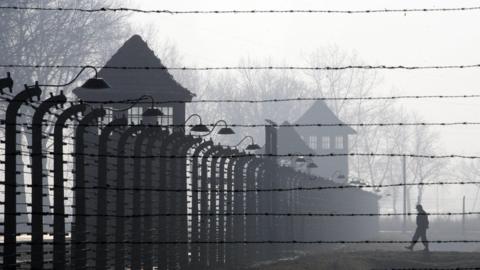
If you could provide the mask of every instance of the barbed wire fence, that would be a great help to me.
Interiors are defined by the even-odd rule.
[[[273,149],[262,154],[248,153],[231,147],[216,145],[210,140],[184,134],[184,130],[194,125],[159,125],[147,122],[137,125],[129,124],[125,118],[114,119],[106,125],[100,125],[100,117],[106,113],[100,103],[93,103],[88,110],[85,102],[72,101],[68,107],[56,108],[56,121],[44,121],[36,115],[48,108],[68,101],[62,94],[43,101],[33,102],[29,99],[42,90],[34,86],[4,100],[7,104],[2,128],[6,134],[3,151],[5,181],[0,183],[4,190],[4,222],[0,224],[4,229],[4,266],[58,267],[70,265],[78,269],[94,265],[100,269],[115,267],[143,267],[158,266],[167,270],[179,264],[182,268],[245,265],[249,262],[280,258],[290,251],[292,243],[302,249],[311,244],[402,244],[408,241],[381,240],[353,240],[357,236],[348,234],[349,226],[338,226],[338,218],[356,218],[355,224],[363,228],[365,235],[371,235],[378,227],[378,217],[411,216],[415,213],[379,213],[375,195],[367,190],[408,185],[476,185],[477,181],[466,181],[373,185],[342,185],[279,165],[274,161],[280,157],[326,157],[361,155],[408,156],[414,158],[480,158],[475,156],[386,153],[277,154]],[[17,141],[18,127],[30,127],[27,135],[53,139],[54,151],[47,151],[32,145],[25,145]],[[16,123],[18,112],[10,110],[28,104],[36,109],[30,123]],[[29,156],[33,159],[28,171],[18,170],[16,162],[18,156]],[[436,216],[478,215],[478,212],[441,212],[430,214]],[[68,128],[82,131],[69,138],[74,143],[66,143],[62,130]],[[45,162],[50,157],[58,166],[45,172],[38,162]],[[432,240],[431,243],[476,243],[480,240]],[[30,174],[31,183],[17,183],[16,178],[20,174]],[[40,130],[47,125],[58,127],[58,131],[47,135]],[[16,200],[18,194],[32,198],[30,204]],[[26,203],[31,211],[17,211],[17,205]],[[339,199],[338,190],[350,197],[348,203]],[[278,128],[271,125],[250,125],[268,130]],[[53,224],[44,229],[46,217],[53,217]],[[337,237],[341,234],[341,239],[325,239],[326,232]],[[17,225],[25,225],[29,231],[17,232]],[[70,168],[73,179],[67,179],[65,168]],[[43,196],[52,197],[53,203],[44,203]],[[44,184],[47,177],[55,179],[53,184]],[[22,217],[32,216],[31,221],[16,220]],[[72,112],[82,112],[82,116],[74,118]],[[66,162],[65,157],[74,158]],[[66,152],[67,147],[74,152]]]
[[[41,87],[31,86],[20,92],[12,94],[13,80],[9,77],[0,80],[1,100],[6,106],[0,128],[5,135],[0,166],[5,177],[0,186],[4,199],[3,204],[3,264],[5,268],[64,269],[68,266],[74,269],[94,268],[169,269],[208,269],[226,267],[243,267],[255,262],[278,259],[292,253],[294,249],[306,249],[308,245],[331,244],[405,244],[411,241],[358,239],[358,233],[371,236],[378,228],[378,217],[411,216],[417,213],[379,213],[376,195],[367,189],[411,186],[478,185],[477,181],[464,181],[362,185],[340,184],[277,164],[277,158],[312,157],[377,156],[437,159],[480,159],[480,156],[456,154],[434,155],[403,153],[379,153],[279,154],[266,143],[265,154],[250,153],[233,147],[218,145],[197,135],[185,135],[185,130],[196,125],[159,125],[149,120],[137,125],[129,124],[126,118],[114,118],[104,123],[105,104],[160,104],[187,103],[181,100],[147,101],[143,98],[101,101],[69,100],[62,94],[40,101]],[[85,9],[62,7],[51,8],[12,6],[0,6],[0,10],[11,11],[88,12],[129,12],[176,15],[201,14],[358,14],[424,12],[475,12],[479,7],[400,9],[339,10],[148,10],[121,7]],[[389,65],[316,66],[209,66],[197,67],[103,66],[98,68],[121,70],[168,70],[191,71],[240,70],[335,70],[358,69],[397,70],[432,70],[480,68],[480,64],[415,66]],[[434,99],[480,98],[470,95],[424,95],[332,98],[326,97],[271,99],[208,99],[191,101],[198,103],[261,103],[323,100]],[[474,126],[480,122],[392,123],[323,123],[274,125],[270,124],[234,123],[230,127],[265,128],[267,134],[272,135],[278,127],[385,126]],[[1,68],[86,68],[86,65],[40,65],[0,63]],[[428,242],[438,244],[476,244],[480,240],[436,239]],[[473,211],[429,213],[433,216],[479,215]],[[17,159],[27,155],[32,161],[27,170],[18,168]],[[21,132],[35,138],[31,145],[23,145],[16,137]],[[356,233],[350,233],[352,226],[338,221],[342,218],[355,218]],[[53,150],[42,149],[42,139],[53,140]],[[31,183],[19,183],[17,179],[20,174],[30,175]],[[22,106],[34,108],[33,116],[20,112]],[[42,165],[49,160],[53,162],[53,169],[45,171]],[[46,133],[41,129],[48,125],[55,127],[55,133]],[[45,121],[42,116],[48,113],[55,115],[55,121]],[[17,122],[18,115],[27,117],[27,122]],[[66,128],[75,131],[69,136],[62,133]],[[19,211],[18,205],[27,205],[27,211]],[[28,231],[18,231],[19,225],[24,225]],[[46,224],[47,217],[53,217],[52,224]],[[19,126],[29,130],[19,132]],[[53,201],[45,203],[45,196]],[[455,269],[480,269],[456,267]],[[208,128],[217,126],[207,123]],[[10,94],[2,91],[9,88]]]

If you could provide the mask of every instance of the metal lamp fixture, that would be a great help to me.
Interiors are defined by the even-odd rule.
[[[217,132],[217,133],[221,135],[232,135],[236,133],[232,130],[234,129],[229,128],[227,122],[223,120],[220,120],[216,122],[214,126],[215,128],[218,124],[222,123],[226,126],[222,128]]]
[[[318,168],[318,165],[316,163],[312,162],[311,162],[307,164],[307,168],[309,169],[313,169]]]
[[[163,112],[161,110],[154,108],[150,108],[148,109],[144,112],[143,113],[142,115],[145,117],[149,117],[164,116]]]
[[[109,84],[103,79],[102,78],[98,78],[96,74],[94,78],[92,78],[88,79],[82,86],[82,88],[91,89],[106,89],[111,88]]]
[[[193,127],[192,127],[191,131],[196,132],[210,132],[210,131],[207,126],[206,126],[202,124],[198,124]]]
[[[234,130],[228,127],[228,125],[225,120],[218,120],[213,126],[211,130],[207,133],[203,135],[200,136],[204,137],[210,135],[219,124],[222,124],[226,126],[222,128],[217,132],[217,134],[222,135],[231,135],[235,134]]]
[[[254,143],[254,138],[251,136],[245,136],[238,144],[233,147],[237,147],[238,146],[247,139],[249,139],[251,140],[251,144],[250,144],[244,149],[246,150],[253,151],[261,149],[261,147],[257,144]]]
[[[251,151],[259,150],[262,148],[257,144],[251,143],[253,144],[248,145],[245,149]]]
[[[300,156],[296,158],[295,162],[298,163],[305,163],[306,161],[306,159],[302,156]]]
[[[234,130],[228,127],[223,127],[225,128],[221,128],[218,132],[218,134],[223,135],[232,135],[236,133],[233,131]]]
[[[45,87],[64,87],[69,85],[76,81],[83,72],[85,70],[88,68],[92,69],[96,72],[94,77],[87,80],[81,87],[87,89],[106,89],[111,88],[109,84],[104,80],[102,78],[98,78],[98,73],[96,68],[92,66],[84,66],[74,78],[69,82],[65,84],[55,85],[40,85],[38,86]]]
[[[199,124],[193,126],[190,130],[191,132],[206,133],[210,132],[210,129],[202,123],[202,119],[200,115],[196,114],[191,114],[186,120],[184,124],[186,124],[191,118],[195,116],[195,117],[199,118],[200,122]]]
[[[347,179],[345,175],[341,173],[343,172],[340,171],[338,170],[334,172],[330,178],[332,180],[336,179],[341,180],[342,180],[346,181]]]
[[[153,117],[164,116],[164,113],[160,110],[154,107],[155,103],[154,105],[155,102],[153,97],[148,95],[143,95],[142,98],[146,97],[151,99],[151,108],[148,109],[144,112],[143,112],[142,116],[147,117]]]
[[[107,108],[102,108],[104,109],[115,112],[121,112],[130,109],[146,98],[149,98],[151,101],[151,108],[148,109],[143,112],[142,116],[147,117],[149,117],[164,116],[163,112],[160,110],[154,107],[155,101],[153,97],[148,95],[142,95],[140,98],[136,99],[134,103],[124,108],[119,109]]]

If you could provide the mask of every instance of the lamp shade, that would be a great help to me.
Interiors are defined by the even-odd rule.
[[[231,135],[236,133],[233,131],[234,130],[228,127],[223,127],[225,128],[221,128],[218,132],[218,134],[223,135]]]
[[[143,114],[144,117],[151,117],[162,116],[164,115],[162,111],[158,109],[152,108],[150,108],[146,110]]]
[[[307,168],[311,169],[315,168],[319,168],[318,167],[314,162],[310,162],[307,166]]]
[[[252,150],[250,151],[254,150],[258,150],[262,148],[257,144],[253,143],[249,145],[244,149],[248,150]]]
[[[297,163],[305,163],[306,161],[306,159],[304,157],[300,156],[301,157],[297,157],[296,160]]]
[[[101,78],[91,78],[87,80],[81,87],[87,89],[106,89],[111,88],[109,84],[104,80]]]
[[[203,133],[210,132],[210,129],[208,127],[203,124],[200,124],[193,126],[190,131],[195,132],[199,132]]]

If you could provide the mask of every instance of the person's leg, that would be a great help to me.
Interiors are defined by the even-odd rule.
[[[414,234],[410,245],[406,247],[407,249],[412,250],[414,246],[418,240],[420,236],[420,232],[419,228],[417,228]]]
[[[426,251],[430,250],[429,249],[428,241],[427,238],[426,233],[427,229],[426,228],[422,230],[421,235],[421,239]]]

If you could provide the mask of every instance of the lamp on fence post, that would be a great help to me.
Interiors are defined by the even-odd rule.
[[[86,181],[85,166],[85,158],[84,154],[85,150],[85,140],[84,136],[87,131],[87,127],[96,123],[98,123],[98,119],[105,116],[106,113],[104,109],[97,108],[91,111],[83,117],[75,131],[75,201],[75,221],[72,228],[72,249],[71,260],[74,266],[74,269],[84,269],[87,264],[87,253],[86,236],[87,232],[86,227],[86,204],[85,185]]]
[[[254,139],[252,136],[245,136],[239,143],[232,147],[237,147],[247,139],[249,139],[251,140],[251,144],[248,145],[245,149],[245,150],[252,151],[260,150],[262,148],[257,144],[255,144]]]
[[[312,161],[308,163],[306,167],[307,167],[307,170],[308,174],[312,174],[312,169],[314,169],[318,168],[318,165]]]
[[[330,178],[330,180],[335,181],[335,179],[339,179],[345,181],[347,180],[344,174],[342,174],[342,172],[338,170],[336,170],[332,175]]]
[[[31,257],[31,266],[35,269],[40,269],[44,268],[44,259],[43,240],[44,234],[43,225],[43,189],[43,180],[44,176],[43,171],[43,148],[42,150],[43,127],[42,123],[46,114],[53,108],[66,102],[66,98],[61,91],[60,95],[54,96],[51,94],[50,98],[42,102],[36,110],[32,118],[32,135],[31,156],[32,162],[31,166],[32,178],[32,208],[31,226],[32,234]]]
[[[225,120],[218,120],[212,127],[210,131],[207,133],[202,135],[198,135],[201,137],[205,137],[211,134],[212,134],[215,129],[219,124],[223,124],[224,125],[217,133],[217,134],[222,135],[231,135],[235,134],[234,130],[230,128]]]
[[[37,269],[43,268],[43,212],[43,175],[42,130],[42,125],[45,114],[54,107],[62,106],[66,102],[66,98],[61,90],[59,95],[55,96],[51,94],[50,98],[41,103],[34,113],[32,121],[33,126],[32,129],[32,188],[32,237],[31,256],[32,260],[31,264],[32,268]],[[70,85],[77,80],[84,70],[92,67],[95,71],[95,77],[87,81],[82,87],[87,88],[99,89],[104,88],[109,88],[108,84],[97,76],[97,72],[95,68],[91,66],[87,66],[82,68],[72,80],[64,84],[58,84],[54,85],[48,84],[38,84],[38,81],[33,87],[37,88],[44,87],[64,87]],[[61,200],[64,200],[63,195]]]
[[[81,87],[81,88],[88,89],[99,90],[111,88],[109,84],[101,78],[97,77],[98,73],[97,69],[93,66],[85,66],[81,68],[81,69],[74,78],[70,81],[64,84],[52,85],[45,84],[39,86],[44,87],[63,87],[68,86],[75,82],[83,72],[87,69],[93,69],[95,73],[94,77],[87,80]]]
[[[184,124],[185,124],[193,117],[195,117],[199,118],[200,121],[199,124],[194,125],[190,130],[190,132],[206,133],[210,132],[210,130],[207,126],[202,123],[202,119],[200,115],[196,114],[191,114],[186,120]]]
[[[53,240],[54,244],[53,259],[53,263],[54,269],[63,269],[66,267],[65,224],[65,213],[64,192],[63,147],[63,131],[66,121],[73,117],[76,117],[79,113],[83,113],[86,109],[86,104],[77,104],[79,105],[74,105],[67,109],[58,117],[54,127],[54,236]]]
[[[17,123],[16,119],[20,106],[29,102],[33,102],[33,96],[40,100],[41,90],[37,84],[33,86],[26,86],[25,90],[19,93],[11,99],[7,107],[5,115],[5,186],[4,209],[4,228],[3,263],[6,268],[15,268],[17,255],[16,250],[17,219],[16,200],[16,188],[17,184],[16,163],[16,159],[19,154],[16,149],[17,143]],[[7,79],[2,79],[2,88],[6,87],[10,88],[14,85],[9,75]]]

